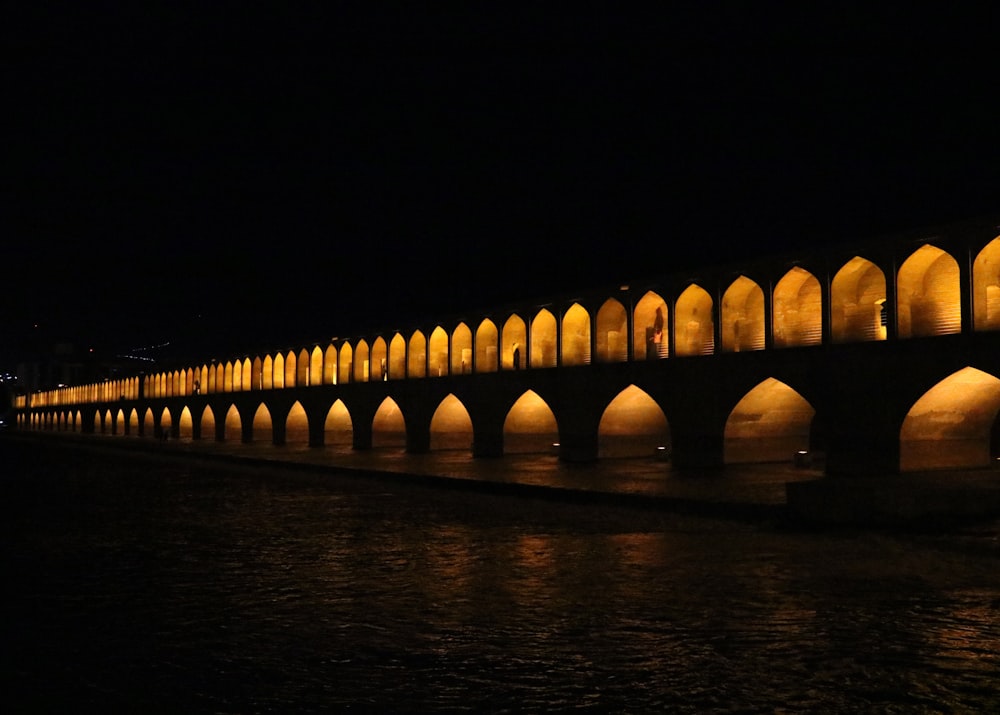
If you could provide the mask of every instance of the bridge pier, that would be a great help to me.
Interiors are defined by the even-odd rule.
[[[559,459],[568,462],[592,462],[598,459],[598,440],[596,432],[564,434],[560,434]]]

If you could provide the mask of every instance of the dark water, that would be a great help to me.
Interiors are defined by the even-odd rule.
[[[94,451],[73,447],[54,449],[0,438],[4,571],[6,583],[4,697],[7,712],[307,713],[312,712],[820,712],[980,713],[1000,711],[1000,525],[991,523],[948,534],[796,533],[772,526],[447,491],[395,484]]]

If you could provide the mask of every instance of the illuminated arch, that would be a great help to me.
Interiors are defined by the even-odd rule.
[[[172,416],[168,408],[165,407],[162,412],[160,418],[160,424],[161,432],[169,432],[172,427]]]
[[[294,385],[298,387],[306,387],[310,385],[310,357],[308,351],[302,348],[296,358],[295,369],[295,380]]]
[[[337,350],[335,346],[331,344],[327,348],[324,355],[323,372],[323,384],[337,384],[338,380],[337,369]]]
[[[241,361],[238,359],[234,361],[232,369],[232,379],[231,388],[233,392],[238,392],[243,390],[243,366]]]
[[[154,418],[152,408],[147,408],[144,414],[143,421],[143,428],[144,434],[150,437],[154,435],[155,426],[154,423]]]
[[[262,389],[266,390],[273,389],[274,362],[270,355],[265,355],[262,365]]]
[[[279,352],[274,355],[273,364],[272,385],[273,389],[283,389],[285,386],[286,371],[285,370],[285,356]]]
[[[261,440],[266,437],[266,441],[273,442],[273,427],[271,415],[266,405],[262,402],[258,407],[254,415],[252,423],[252,435],[251,439],[256,442]]]
[[[324,443],[329,446],[353,445],[353,423],[350,415],[343,401],[338,399],[333,404],[327,414],[324,424]]]
[[[972,279],[974,324],[975,330],[1000,330],[1000,236],[988,243],[978,254],[974,262]]]
[[[299,401],[296,401],[291,408],[285,422],[286,436],[286,444],[293,444],[308,445],[309,441],[309,428],[308,417],[303,407]]]
[[[124,436],[127,432],[127,428],[124,411],[123,409],[119,409],[115,416],[115,432]],[[64,413],[60,413],[60,429],[67,429],[66,414]]]
[[[589,364],[591,360],[591,340],[590,313],[576,302],[564,313],[562,321],[561,352],[561,366],[569,366]]]
[[[696,284],[691,284],[678,297],[675,309],[675,350],[678,356],[709,355],[714,352],[714,334],[713,301],[708,292]]]
[[[350,342],[346,342],[341,345],[339,356],[339,383],[344,384],[350,383],[352,379],[353,365],[353,350]]]
[[[448,376],[449,359],[448,350],[448,336],[445,330],[438,325],[432,332],[429,341],[429,349],[428,360],[429,374],[431,377]]]
[[[139,417],[137,412],[134,407],[129,414],[129,430],[130,434],[137,436],[139,435]]]
[[[629,385],[612,400],[602,414],[598,430],[598,458],[633,457],[652,457],[662,450],[668,453],[672,444],[669,426],[662,409],[647,393],[634,385]]]
[[[518,369],[526,367],[526,337],[527,333],[525,321],[516,314],[512,314],[504,324],[501,335],[501,365],[503,370],[510,370],[515,368],[514,361],[514,350],[518,351]]]
[[[281,387],[289,388],[293,388],[297,386],[297,356],[293,351],[289,351],[285,357],[284,376],[284,381]]]
[[[375,380],[388,380],[389,367],[386,342],[383,337],[378,336],[373,343],[371,352],[370,363]]]
[[[396,402],[391,397],[385,397],[374,416],[372,426],[372,446],[381,448],[388,447],[406,447],[406,430],[404,417]]]
[[[473,438],[473,427],[470,415],[462,402],[454,394],[449,394],[440,403],[433,414],[430,425],[430,450],[471,450]]]
[[[831,337],[834,342],[854,342],[886,340],[886,281],[883,271],[872,262],[856,255],[838,271],[831,283]]]
[[[202,440],[214,440],[216,427],[215,418],[214,413],[209,405],[206,405],[202,413],[200,424],[200,436]]]
[[[406,376],[406,340],[400,333],[396,333],[391,340],[389,344],[388,351],[389,355],[388,374],[388,379],[404,379]]]
[[[741,274],[728,288],[722,298],[721,311],[721,348],[723,352],[738,352],[763,349],[765,345],[764,314],[764,294],[758,283]]]
[[[815,410],[799,393],[784,383],[773,378],[767,378],[747,393],[736,405],[728,417],[725,428],[724,461],[728,463],[787,462],[794,460],[796,452],[810,449],[810,432]]]
[[[252,371],[252,379],[250,385],[250,390],[262,390],[264,381],[263,377],[264,371],[264,361],[258,356],[254,357]]]
[[[371,374],[370,365],[370,352],[368,344],[366,340],[360,339],[354,349],[354,367],[353,380],[356,382],[368,382]]]
[[[241,376],[240,387],[241,391],[247,391],[252,389],[253,379],[253,365],[249,358],[245,358],[241,365]]]
[[[477,328],[475,346],[476,353],[475,370],[478,373],[496,372],[498,368],[498,330],[495,324],[489,319],[484,319]]]
[[[226,413],[224,422],[223,439],[227,441],[232,440],[240,441],[242,438],[242,420],[239,412],[235,405],[231,405]]]
[[[558,425],[553,412],[542,398],[532,390],[528,390],[513,404],[505,418],[503,430],[504,438],[503,452],[507,454],[544,452],[551,453],[554,444],[559,443]]]
[[[232,362],[227,361],[223,367],[223,382],[221,391],[227,393],[233,391],[233,375],[234,371]]]
[[[1000,379],[990,374],[971,367],[965,367],[935,385],[916,401],[904,420],[900,432],[900,470],[905,471],[988,466],[993,458],[991,442],[996,436],[997,415],[1000,410]]]
[[[652,291],[647,291],[636,305],[632,317],[634,324],[632,350],[636,360],[654,360],[667,357],[668,351],[667,333],[670,329],[667,313],[667,304],[662,297]]]
[[[218,366],[214,364],[209,366],[209,392],[214,393],[221,392],[220,383],[220,378],[218,372]]]
[[[420,330],[417,330],[410,336],[407,363],[407,376],[411,378],[422,378],[426,376],[427,342],[425,336]]]
[[[191,413],[188,407],[184,405],[178,423],[178,437],[182,439],[191,439],[193,435],[193,422]]]
[[[315,346],[310,355],[309,385],[319,385],[326,382],[324,367],[323,351],[319,346]]]
[[[557,363],[556,358],[556,319],[551,312],[543,308],[536,314],[531,323],[530,348],[529,355],[530,367],[535,368],[555,367]]]
[[[472,336],[471,329],[462,321],[455,329],[452,334],[451,369],[452,374],[457,375],[467,374],[472,372]]]
[[[595,340],[596,358],[598,362],[625,362],[628,358],[628,332],[627,311],[621,302],[614,298],[608,298],[599,309],[596,316],[596,329]]]
[[[897,316],[899,337],[904,338],[939,335],[959,332],[961,328],[961,312],[958,264],[952,256],[939,248],[927,244],[916,250],[901,266],[898,273],[897,298],[898,305]]]
[[[817,345],[822,342],[822,291],[819,281],[808,271],[796,266],[789,270],[775,286],[773,294],[773,337],[775,347],[788,347]]]

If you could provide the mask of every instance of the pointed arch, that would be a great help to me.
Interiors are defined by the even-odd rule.
[[[635,457],[653,457],[662,452],[669,454],[671,447],[671,435],[666,417],[661,407],[644,391],[633,384],[621,391],[605,408],[598,427],[598,458]]]
[[[764,314],[764,294],[759,285],[747,277],[742,275],[735,279],[723,295],[721,307],[721,348],[723,352],[738,352],[763,349],[765,345]]]
[[[669,328],[669,320],[667,304],[660,295],[652,291],[647,291],[636,305],[633,313],[634,327],[633,348],[635,360],[664,358],[668,356],[668,343],[667,336]]]
[[[958,263],[950,254],[930,244],[926,244],[911,254],[899,269],[897,283],[897,310],[898,332],[900,338],[907,338],[940,335],[959,332],[961,328],[961,308]]]
[[[370,352],[368,344],[365,339],[359,339],[354,351],[354,367],[353,380],[356,382],[368,382],[371,374],[370,359]]]
[[[512,314],[504,324],[501,336],[501,348],[502,354],[501,365],[503,370],[520,369],[526,366],[526,342],[527,330],[525,321],[516,314]],[[517,364],[515,364],[515,350],[517,358]]]
[[[976,331],[996,330],[1000,329],[1000,235],[988,243],[977,255],[974,262],[972,278],[974,327]]]
[[[353,446],[353,424],[350,414],[342,400],[337,399],[328,411],[324,424],[324,444],[328,446]]]
[[[451,362],[451,373],[454,375],[464,375],[472,372],[472,335],[471,330],[463,321],[453,330],[452,337]]]
[[[989,466],[995,456],[993,452],[998,434],[997,416],[1000,411],[1000,379],[989,373],[970,367],[965,367],[942,380],[925,392],[913,405],[904,419],[900,432],[900,471],[906,471]]]
[[[160,416],[160,426],[161,432],[166,434],[171,432],[173,424],[171,412],[168,407],[164,407]]]
[[[440,403],[433,414],[430,425],[430,450],[460,450],[471,451],[473,438],[473,425],[468,411],[463,403],[453,394],[449,393]]]
[[[628,327],[627,312],[623,304],[615,298],[608,298],[599,309],[596,316],[596,328],[595,341],[596,357],[598,362],[625,362],[628,358]]]
[[[154,417],[151,406],[145,410],[143,421],[143,431],[146,436],[153,437],[155,429]]]
[[[231,361],[227,361],[222,368],[223,372],[223,380],[221,392],[233,392],[233,365]]]
[[[270,355],[265,355],[262,365],[262,389],[267,390],[273,389],[274,361]]]
[[[819,282],[813,274],[802,268],[795,265],[778,281],[773,293],[772,327],[774,347],[783,347],[819,345],[822,340],[822,290]]]
[[[373,379],[384,381],[388,379],[388,364],[387,345],[385,340],[382,336],[378,336],[374,341],[372,346],[370,360],[371,372]]]
[[[216,425],[214,413],[209,405],[206,405],[202,413],[200,424],[200,438],[203,440],[214,440],[216,435]]]
[[[249,358],[244,358],[241,365],[240,391],[247,391],[252,389],[253,377],[253,367]]]
[[[242,440],[242,418],[235,404],[231,404],[224,418],[223,438],[226,441],[236,441],[238,442]]]
[[[872,262],[856,255],[838,271],[831,283],[831,339],[838,343],[885,340],[887,335],[886,294],[886,282],[884,272]]]
[[[811,428],[815,410],[797,391],[775,378],[767,378],[752,389],[735,405],[726,422],[724,437],[724,462],[731,463],[788,462],[794,460],[796,452],[809,449]]]
[[[135,436],[139,436],[139,417],[136,409],[134,407],[129,414],[129,433]],[[74,427],[75,430],[75,424]]]
[[[437,326],[432,332],[429,341],[429,352],[428,356],[429,372],[430,377],[448,376],[449,361],[448,336],[446,332],[441,326]]]
[[[272,388],[276,390],[285,388],[286,373],[285,368],[285,356],[279,352],[274,355],[273,362]]]
[[[548,404],[534,390],[528,390],[517,399],[506,415],[503,429],[505,454],[542,452],[551,453],[554,444],[559,442],[558,425],[554,414]]]
[[[261,402],[253,416],[252,425],[252,441],[256,442],[260,441],[273,442],[273,425],[270,412],[265,403]]]
[[[178,422],[178,438],[190,440],[193,435],[193,422],[191,413],[188,407],[184,406],[181,412]]]
[[[309,385],[322,385],[325,381],[323,351],[317,344],[310,353],[309,364]]]
[[[590,313],[578,303],[574,303],[564,314],[562,320],[561,353],[561,366],[569,366],[590,364],[591,359],[591,336]]]
[[[338,380],[337,369],[337,348],[331,343],[325,351],[323,361],[323,384],[337,384]]]
[[[294,386],[299,387],[308,387],[310,384],[310,356],[308,351],[303,347],[296,356],[295,367],[295,379]]]
[[[388,379],[394,380],[405,379],[406,375],[406,340],[398,331],[392,338],[388,347]]]
[[[372,426],[372,446],[381,448],[388,447],[406,447],[406,430],[404,417],[397,403],[390,397],[386,397],[381,403],[374,416]]]
[[[422,331],[416,330],[411,336],[408,342],[407,375],[410,378],[421,378],[426,377],[427,341]]]
[[[285,421],[286,437],[285,435],[286,444],[293,445],[309,445],[309,426],[308,417],[303,407],[300,402],[296,400],[290,409]]]
[[[250,388],[252,390],[260,390],[264,389],[264,377],[263,379],[265,363],[258,355],[254,357],[252,371],[252,378]]]
[[[298,386],[297,378],[298,372],[297,365],[298,361],[295,352],[290,350],[285,357],[284,381],[282,387],[291,388]]]
[[[714,332],[713,301],[708,292],[696,284],[691,284],[678,297],[675,309],[675,348],[677,356],[709,355],[714,352]]]
[[[484,319],[477,328],[475,346],[475,372],[480,373],[496,372],[498,368],[498,329],[491,319]]]
[[[340,384],[347,384],[352,381],[353,367],[353,348],[349,342],[345,342],[341,346],[339,354],[339,378],[338,380]]]
[[[530,342],[530,348],[528,356],[530,362],[529,366],[535,368],[556,367],[556,318],[549,310],[542,308],[531,321]]]

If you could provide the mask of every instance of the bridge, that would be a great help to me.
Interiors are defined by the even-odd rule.
[[[984,219],[784,256],[774,256],[564,296],[392,330],[282,348],[266,354],[219,355],[202,363],[18,396],[15,403],[17,429],[103,433],[127,439],[182,439],[320,445],[349,444],[355,449],[467,450],[477,457],[553,452],[570,461],[640,458],[669,460],[675,469],[716,467],[740,463],[798,461],[822,466],[827,476],[878,476],[917,471],[990,467],[1000,451],[1000,219]]]

